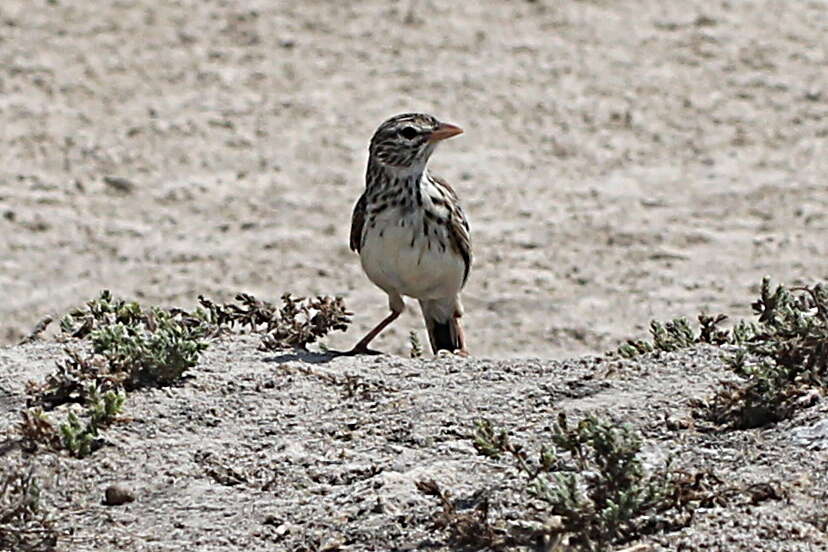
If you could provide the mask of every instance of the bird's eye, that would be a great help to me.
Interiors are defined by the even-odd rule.
[[[407,140],[410,140],[416,137],[418,133],[414,127],[407,126],[399,130],[399,135]]]

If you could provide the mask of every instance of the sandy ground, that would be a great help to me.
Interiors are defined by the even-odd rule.
[[[716,354],[704,350],[618,366],[595,361],[550,361],[609,350],[624,338],[642,336],[649,321],[710,310],[745,316],[763,274],[788,283],[828,279],[828,2],[813,0],[712,2],[708,0],[402,2],[140,1],[89,2],[4,0],[0,5],[0,343],[14,343],[47,313],[58,314],[106,289],[146,303],[192,307],[199,292],[222,300],[241,290],[272,301],[282,294],[342,294],[355,314],[353,330],[330,341],[334,348],[349,345],[385,314],[386,298],[366,280],[347,244],[351,208],[361,191],[368,139],[379,122],[398,111],[425,110],[465,128],[466,134],[441,146],[431,167],[457,187],[472,223],[476,260],[464,297],[470,346],[482,360],[415,361],[392,357],[330,361],[261,353],[246,339],[215,345],[189,381],[174,389],[137,393],[127,408],[134,421],[116,429],[94,463],[40,456],[41,472],[55,478],[47,490],[66,527],[76,527],[71,550],[315,550],[326,545],[367,549],[443,544],[429,527],[434,505],[411,490],[416,477],[438,475],[460,497],[503,482],[502,468],[473,457],[462,434],[477,415],[495,416],[523,439],[533,440],[556,411],[604,412],[635,424],[648,437],[654,458],[674,451],[690,466],[708,466],[742,484],[771,480],[790,498],[707,511],[692,529],[648,542],[657,550],[824,550],[824,522],[812,516],[825,501],[825,443],[794,439],[825,419],[824,404],[772,429],[712,435],[667,429],[664,415],[686,415],[690,397],[704,396],[725,372]],[[0,350],[0,430],[16,420],[24,381],[51,369],[61,345],[48,343]],[[101,489],[117,477],[137,487],[137,503],[115,511],[99,505]],[[376,343],[385,352],[406,353],[408,331],[423,327],[413,309]],[[327,375],[353,374],[367,382],[369,398],[349,398]],[[515,507],[501,490],[502,511]]]
[[[644,437],[643,459],[649,470],[673,456],[673,468],[712,474],[723,482],[717,491],[723,503],[697,510],[691,526],[645,537],[615,549],[641,544],[636,552],[684,551],[689,552],[820,552],[828,550],[825,503],[828,496],[828,402],[824,401],[775,426],[745,431],[714,431],[691,418],[691,401],[706,398],[727,373],[719,350],[705,347],[627,361],[593,358],[557,362],[543,359],[495,360],[448,358],[413,360],[392,356],[332,359],[323,355],[258,351],[259,337],[242,336],[216,341],[184,381],[169,388],[130,393],[123,421],[104,433],[105,446],[84,461],[42,452],[30,460],[42,482],[42,499],[63,535],[57,549],[78,552],[118,550],[124,552],[336,551],[451,550],[445,533],[433,527],[437,501],[416,491],[416,482],[432,479],[453,495],[459,512],[468,512],[482,496],[489,496],[492,521],[499,528],[526,518],[526,489],[509,461],[477,456],[469,438],[477,419],[488,418],[534,455],[560,411],[575,421],[589,413],[632,425]],[[60,343],[44,343],[0,349],[0,435],[15,439],[11,429],[25,404],[24,383],[29,377],[40,381],[63,353]],[[104,489],[115,482],[133,491],[135,502],[119,506],[103,506]],[[0,462],[13,462],[21,453],[0,440]],[[766,486],[773,494],[748,492]]]
[[[345,2],[201,1],[35,2],[3,0],[0,15],[0,342],[13,343],[47,313],[58,314],[105,289],[150,303],[191,306],[200,292],[222,299],[242,290],[268,300],[282,294],[343,294],[356,316],[354,329],[332,343],[347,346],[385,314],[386,297],[367,280],[347,245],[351,207],[361,191],[368,138],[381,120],[400,111],[426,110],[467,129],[463,136],[443,145],[431,167],[456,185],[471,220],[476,260],[464,297],[472,352],[485,357],[562,357],[607,350],[624,338],[643,335],[648,321],[709,310],[744,315],[763,274],[788,283],[828,278],[828,153],[828,4],[822,1],[531,1],[442,2],[426,0]],[[376,343],[387,352],[404,352],[409,330],[424,331],[412,309]],[[125,178],[132,186],[106,184],[106,177]]]

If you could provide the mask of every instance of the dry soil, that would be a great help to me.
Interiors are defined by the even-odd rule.
[[[682,0],[437,2],[428,0],[343,2],[219,1],[136,1],[90,2],[3,0],[0,15],[0,340],[12,344],[47,313],[58,314],[107,288],[122,296],[168,305],[192,306],[200,292],[222,299],[242,290],[268,300],[284,293],[343,295],[357,316],[353,331],[333,343],[344,347],[386,314],[386,297],[367,280],[347,244],[351,207],[361,192],[368,139],[380,121],[400,111],[425,110],[464,127],[467,133],[441,146],[431,167],[457,187],[471,220],[476,261],[464,295],[471,350],[484,357],[564,357],[607,350],[624,338],[644,334],[648,321],[710,310],[743,316],[764,273],[787,283],[828,278],[828,189],[828,3],[819,0],[689,1]],[[423,330],[418,313],[406,315],[377,342],[384,351],[403,353],[409,330]]]

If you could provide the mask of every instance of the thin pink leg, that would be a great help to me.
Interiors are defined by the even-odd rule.
[[[393,311],[375,327],[349,351],[343,354],[350,355],[348,356],[362,354],[380,354],[376,351],[372,351],[368,347],[371,341],[375,338],[389,325],[400,316],[401,312]]]

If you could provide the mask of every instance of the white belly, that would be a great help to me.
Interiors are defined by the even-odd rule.
[[[400,219],[398,214],[387,213],[375,219],[375,225],[366,229],[363,245],[360,252],[362,266],[371,281],[387,292],[425,300],[452,297],[462,289],[465,266],[462,257],[452,249],[446,230],[440,227],[437,235],[431,234],[428,241],[423,232],[422,219],[413,213]],[[431,226],[433,233],[435,225]]]

